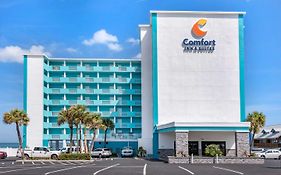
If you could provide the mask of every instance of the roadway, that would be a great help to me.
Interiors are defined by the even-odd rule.
[[[232,164],[234,165],[216,164],[169,164],[159,161],[151,161],[134,158],[112,158],[104,159],[105,158],[92,161],[83,162],[75,161],[33,161],[23,163],[21,162],[17,162],[12,159],[0,160],[0,175],[4,174],[11,175],[81,175],[117,175],[115,174],[126,175],[198,175],[248,175],[281,175],[281,169],[277,169],[267,168],[262,165]]]

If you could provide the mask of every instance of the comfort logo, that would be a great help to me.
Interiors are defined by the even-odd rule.
[[[203,28],[207,22],[207,20],[205,19],[200,19],[193,25],[192,30],[192,32],[195,36],[200,37],[202,37],[206,35],[207,31],[201,30],[202,26]]]

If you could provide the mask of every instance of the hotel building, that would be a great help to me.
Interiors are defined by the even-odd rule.
[[[249,123],[245,121],[244,68],[244,12],[200,12],[178,11],[150,11],[150,25],[140,25],[141,59],[86,59],[50,58],[40,55],[28,55],[24,56],[25,76],[25,94],[24,107],[31,119],[30,123],[24,130],[24,144],[30,146],[42,145],[57,148],[67,145],[69,141],[69,128],[65,125],[58,127],[56,123],[57,115],[59,111],[75,104],[82,104],[87,106],[88,110],[100,112],[102,116],[111,118],[115,122],[116,128],[109,133],[108,146],[116,151],[129,144],[135,148],[143,146],[149,154],[156,158],[164,158],[169,155],[180,157],[191,155],[204,155],[205,148],[210,144],[219,144],[225,156],[245,156],[249,151]],[[99,131],[96,144],[98,147],[102,140],[104,132]]]

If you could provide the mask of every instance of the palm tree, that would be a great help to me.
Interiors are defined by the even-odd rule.
[[[91,120],[91,113],[89,112],[86,113],[88,114],[84,116],[86,117],[84,117],[82,122],[84,126],[83,128],[84,138],[84,152],[87,153],[88,153],[88,149],[87,138],[87,131],[89,130],[88,126]]]
[[[87,121],[85,122],[85,126],[89,129],[93,131],[93,135],[89,151],[92,151],[94,148],[94,143],[96,135],[96,131],[100,128],[102,127],[102,122],[101,115],[98,113],[89,113],[91,114],[87,117]]]
[[[256,135],[263,126],[264,128],[266,117],[262,112],[260,112],[254,111],[253,113],[249,113],[247,117],[246,121],[250,122],[250,126],[249,130],[251,134],[252,138],[251,136],[250,148],[250,152],[251,154],[251,150],[253,146],[255,134]]]
[[[77,129],[76,130],[76,138],[78,142],[78,145],[80,153],[81,153],[81,147],[82,135],[81,131],[82,133],[82,125],[84,117],[86,117],[88,114],[87,110],[86,112],[86,107],[82,105],[76,105],[72,106],[70,110],[71,110],[73,115],[74,115],[74,123]],[[78,134],[79,136],[79,141],[78,138]]]
[[[70,110],[68,109],[60,111],[60,113],[58,115],[58,120],[57,122],[59,126],[65,123],[66,122],[67,122],[70,129],[70,153],[72,153],[73,139],[73,133],[74,121],[74,117]]]
[[[108,129],[113,130],[115,126],[114,123],[111,119],[107,118],[103,118],[102,120],[102,124],[103,126],[102,127],[105,133],[104,134],[104,147],[106,147],[106,145],[107,133]]]
[[[26,113],[22,110],[16,109],[14,109],[9,112],[4,113],[3,118],[3,122],[7,124],[11,124],[15,123],[16,125],[16,129],[18,137],[19,145],[19,151],[20,149],[22,159],[24,159],[24,154],[22,146],[22,140],[20,130],[20,126],[26,126],[29,122],[30,120]]]

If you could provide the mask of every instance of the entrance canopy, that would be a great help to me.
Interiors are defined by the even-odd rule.
[[[180,132],[199,131],[225,131],[244,132],[249,132],[250,123],[248,122],[197,122],[173,122],[169,123],[160,125],[157,126],[157,130],[159,133],[172,132]]]

